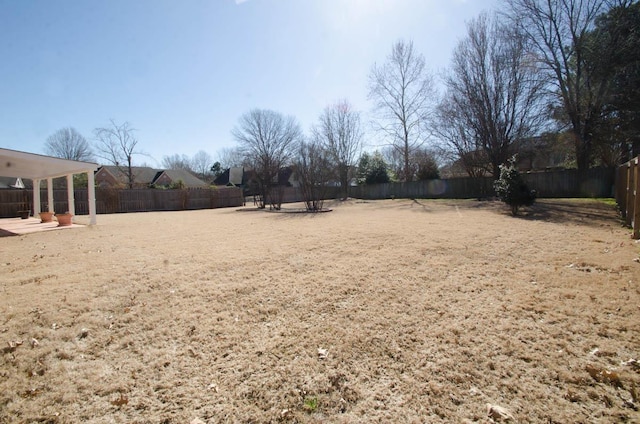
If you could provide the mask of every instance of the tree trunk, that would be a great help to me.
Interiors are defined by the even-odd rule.
[[[341,186],[341,195],[343,200],[346,200],[348,198],[349,190],[349,180],[348,176],[349,172],[349,168],[343,164],[341,164],[339,168],[339,178]]]
[[[580,134],[576,134],[574,131],[575,142],[576,158],[576,163],[578,171],[585,171],[589,169],[590,165],[590,159],[591,153],[590,144],[590,140],[585,139],[585,137]]]

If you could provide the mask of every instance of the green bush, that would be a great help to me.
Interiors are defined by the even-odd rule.
[[[391,182],[388,173],[388,168],[381,154],[377,150],[372,154],[364,152],[360,158],[358,166],[357,179],[359,185],[379,184]]]
[[[500,165],[500,178],[494,182],[494,188],[500,200],[510,206],[512,215],[517,215],[518,211],[521,206],[530,206],[535,202],[536,194],[535,190],[530,190],[517,170],[515,164],[515,156],[505,164]]]

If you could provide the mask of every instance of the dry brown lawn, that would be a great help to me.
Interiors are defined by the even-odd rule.
[[[239,211],[233,209],[98,216],[98,226],[0,238],[0,423],[91,423],[361,422],[492,422],[486,404],[502,406],[517,422],[574,423],[640,422],[640,277],[639,248],[609,205],[593,201],[543,200],[516,219],[498,202],[392,200],[332,203],[333,212],[313,215]]]

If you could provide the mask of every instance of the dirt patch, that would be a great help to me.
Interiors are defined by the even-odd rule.
[[[637,420],[640,384],[640,280],[639,247],[620,224],[613,208],[595,202],[544,200],[515,219],[501,203],[468,201],[391,200],[334,202],[328,214],[248,214],[229,209],[179,212],[100,215],[98,226],[4,238],[0,247],[0,422],[191,422],[196,418],[204,422],[488,422],[512,417],[519,422],[621,422]]]

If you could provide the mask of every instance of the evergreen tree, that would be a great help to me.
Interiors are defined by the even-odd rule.
[[[359,161],[357,176],[358,184],[362,185],[367,184],[377,184],[388,183],[390,180],[388,173],[387,166],[380,152],[377,151],[372,154],[366,152],[362,154]]]
[[[511,212],[513,216],[517,215],[518,211],[521,206],[530,206],[535,202],[536,194],[535,190],[530,190],[522,178],[516,167],[516,159],[514,155],[507,163],[500,166],[500,178],[494,182],[494,188],[499,199],[511,207]]]

